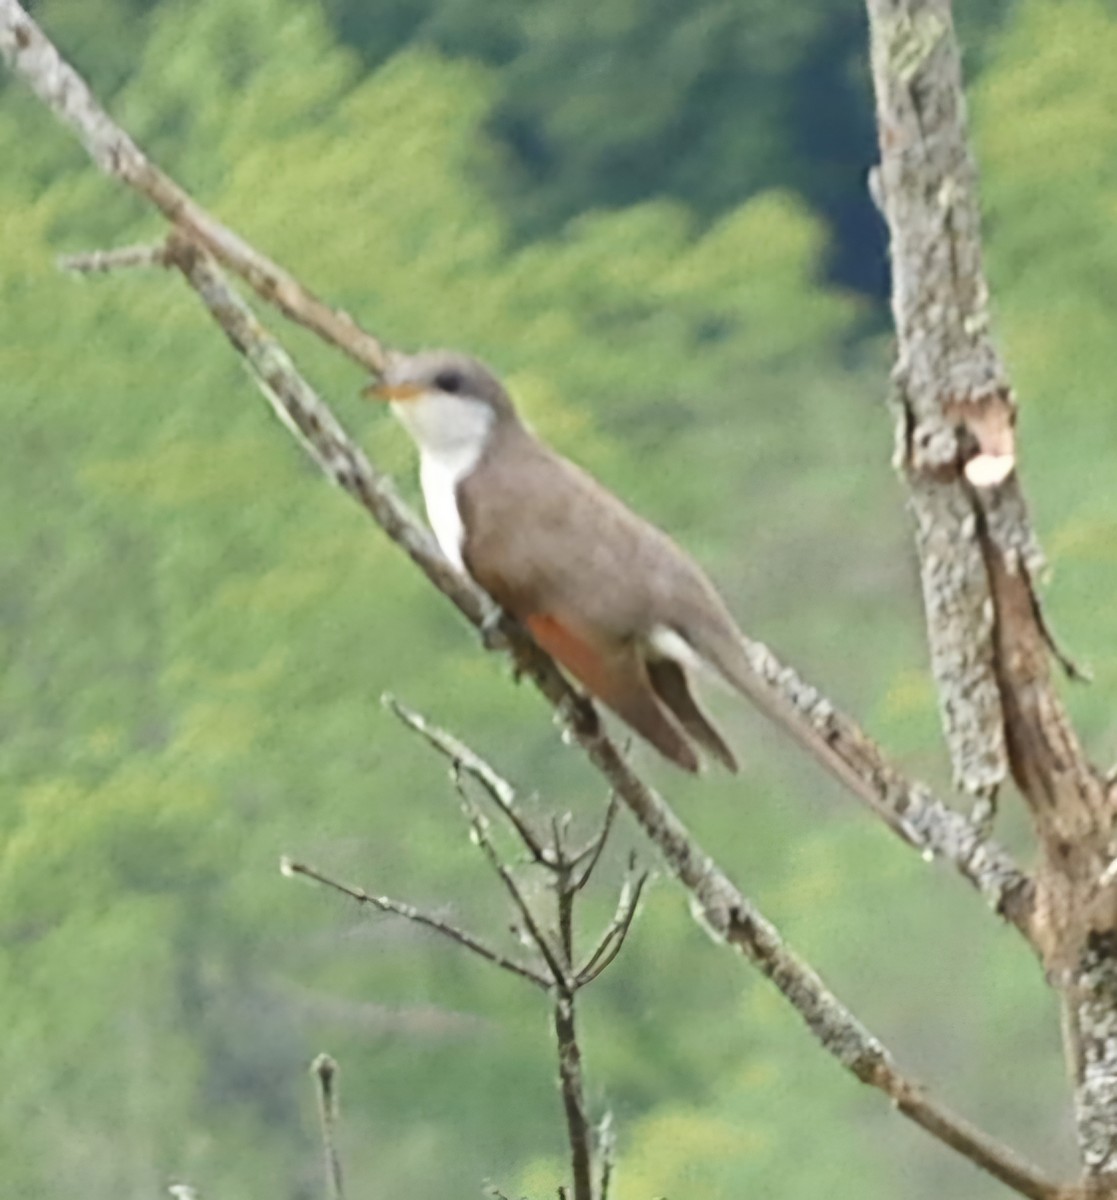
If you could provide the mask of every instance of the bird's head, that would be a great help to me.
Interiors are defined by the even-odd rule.
[[[502,422],[517,420],[514,407],[503,385],[487,367],[467,355],[447,350],[428,350],[412,355],[393,352],[381,379],[364,390],[365,394],[390,403],[393,413],[403,424],[422,451],[436,455],[476,452],[480,453],[494,428]]]

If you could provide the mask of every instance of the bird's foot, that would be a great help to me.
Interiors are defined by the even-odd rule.
[[[486,614],[479,627],[482,644],[487,651],[506,651],[511,648],[511,644],[503,628],[505,613],[497,606],[493,606]]]

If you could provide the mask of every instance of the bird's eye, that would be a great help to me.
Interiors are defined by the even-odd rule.
[[[456,394],[462,391],[464,381],[461,374],[455,370],[450,369],[443,371],[436,376],[435,383],[440,391],[451,394]]]

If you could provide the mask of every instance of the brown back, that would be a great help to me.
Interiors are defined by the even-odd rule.
[[[674,618],[733,623],[701,570],[661,531],[640,517],[588,474],[538,441],[517,421],[499,422],[489,447],[474,472],[459,485],[458,497],[466,532],[463,558],[474,579],[504,608],[520,618],[539,612],[553,613],[580,629],[614,640],[646,635],[658,624],[674,625]]]

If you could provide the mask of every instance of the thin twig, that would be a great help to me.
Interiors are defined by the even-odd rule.
[[[567,862],[566,848],[569,829],[572,819],[572,815],[569,811],[560,816],[556,813],[552,813],[549,821],[552,840],[552,847],[556,863],[565,866]]]
[[[577,990],[577,982],[574,976],[575,937],[574,932],[574,910],[577,893],[571,884],[570,866],[564,859],[560,859],[562,865],[556,878],[556,902],[560,940],[565,974],[572,983],[572,990]]]
[[[615,791],[610,793],[609,801],[600,832],[596,838],[572,856],[572,862],[575,866],[588,856],[588,862],[574,883],[575,890],[582,890],[587,884],[597,866],[610,834],[619,806],[619,800]]]
[[[470,825],[472,838],[504,886],[519,913],[525,929],[539,951],[551,973],[555,985],[561,987],[567,982],[568,973],[546,934],[539,925],[533,912],[513,875],[498,853],[490,837],[487,820],[469,796],[459,775],[455,774],[455,783],[462,809]]]
[[[577,1034],[574,992],[560,988],[555,997],[553,1018],[558,1054],[561,1090],[570,1148],[574,1200],[593,1200],[593,1149],[592,1128],[587,1115],[581,1065],[581,1053]]]
[[[321,1053],[313,1061],[311,1070],[315,1080],[325,1167],[328,1200],[345,1200],[341,1160],[337,1149],[335,1137],[339,1109],[338,1090],[338,1067],[336,1062],[329,1054]]]
[[[541,836],[519,810],[515,788],[484,759],[464,743],[443,729],[433,725],[421,714],[411,709],[386,692],[382,697],[382,703],[409,728],[419,734],[454,765],[479,782],[514,828],[535,861],[552,868],[556,862],[556,854],[545,845]]]
[[[622,887],[615,915],[594,950],[575,976],[578,987],[583,987],[594,981],[610,966],[622,949],[637,911],[643,890],[649,878],[649,873],[645,871],[633,879],[634,863],[630,863],[630,869]]]
[[[153,244],[143,244],[123,247],[110,250],[101,250],[64,256],[58,260],[59,269],[78,274],[108,273],[115,270],[158,266],[164,268],[167,264],[167,250],[166,241]]]
[[[486,945],[473,935],[411,905],[383,896],[372,895],[363,889],[344,884],[303,863],[284,858],[281,862],[281,872],[288,877],[301,876],[344,895],[363,905],[371,906],[382,912],[392,914],[439,933],[494,965],[546,989],[552,985],[550,980],[530,967],[510,959]]]
[[[597,1127],[596,1133],[598,1153],[600,1164],[600,1177],[597,1200],[608,1200],[615,1162],[616,1140],[611,1111],[606,1111]]]

